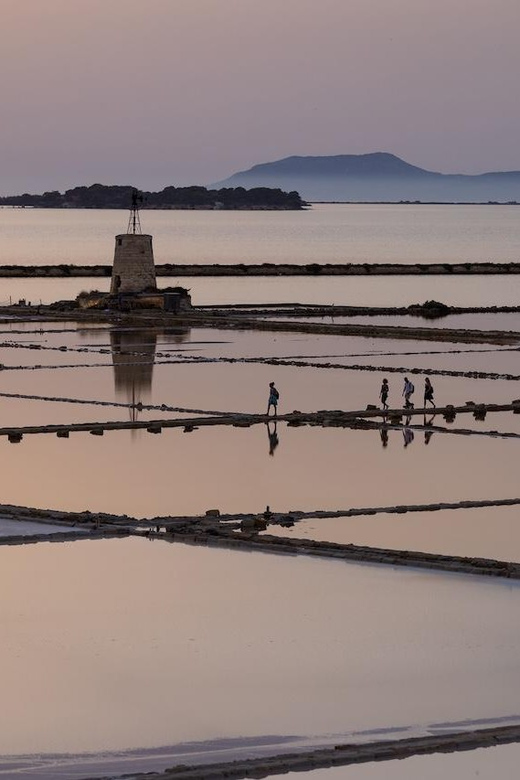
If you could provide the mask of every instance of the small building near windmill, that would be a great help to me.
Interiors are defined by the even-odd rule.
[[[134,190],[132,197],[132,204],[127,232],[116,236],[114,259],[110,291],[110,295],[131,294],[155,291],[157,289],[152,240],[152,236],[141,232],[139,210],[140,194]]]

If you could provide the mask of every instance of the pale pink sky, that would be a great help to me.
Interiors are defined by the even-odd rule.
[[[94,183],[130,183],[143,188],[159,188],[169,184],[210,183],[251,165],[292,155],[317,155],[390,151],[421,167],[439,171],[475,173],[490,170],[520,169],[520,101],[518,97],[520,0],[0,0],[1,193],[39,191]]]

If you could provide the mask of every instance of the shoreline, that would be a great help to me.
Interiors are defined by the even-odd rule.
[[[514,722],[514,717],[504,716],[484,721],[471,720],[451,724],[439,723],[367,730],[327,736],[263,735],[258,738],[244,737],[215,738],[202,741],[184,742],[168,746],[108,750],[101,752],[8,755],[0,757],[0,773],[7,762],[9,770],[20,771],[31,780],[49,780],[50,776],[94,778],[101,780],[143,779],[160,780],[189,778],[260,777],[269,775],[373,761],[391,760],[435,753],[454,753],[459,751],[513,744],[520,741],[520,726]],[[451,730],[442,734],[448,724]]]
[[[400,263],[351,263],[337,264],[327,263],[293,264],[289,263],[221,264],[184,264],[170,263],[156,264],[155,268],[157,277],[226,277],[276,276],[398,276],[459,275],[520,275],[520,262],[490,262],[431,263],[427,264],[416,263],[410,264]],[[77,265],[73,264],[27,265],[0,265],[0,278],[29,278],[110,277],[112,273],[112,264]]]
[[[404,759],[412,756],[439,753],[451,753],[464,750],[471,750],[520,742],[520,725],[456,732],[392,740],[382,740],[370,743],[337,744],[332,747],[277,755],[267,758],[240,759],[201,766],[183,764],[172,767],[159,774],[154,772],[143,774],[137,773],[131,776],[136,780],[159,778],[163,780],[220,780],[224,778],[270,777],[291,772],[310,772],[314,770],[371,762]]]

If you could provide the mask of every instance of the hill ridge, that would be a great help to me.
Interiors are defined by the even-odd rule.
[[[357,155],[348,154],[328,155],[292,155],[277,160],[256,164],[248,169],[237,172],[212,186],[219,187],[278,187],[288,191],[297,190],[305,200],[347,200],[367,201],[428,200],[438,202],[454,202],[520,201],[520,171],[491,171],[478,174],[442,173],[428,170],[411,164],[392,153],[379,151]]]

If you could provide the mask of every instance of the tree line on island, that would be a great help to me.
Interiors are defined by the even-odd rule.
[[[247,189],[240,187],[227,187],[219,189],[209,189],[203,186],[176,187],[169,186],[158,192],[141,192],[143,198],[141,207],[152,209],[203,209],[246,210],[250,209],[267,210],[287,210],[302,209],[306,204],[296,191],[286,192],[278,188],[262,187]],[[61,193],[57,191],[51,191],[36,195],[26,193],[21,195],[0,197],[0,206],[44,208],[111,209],[125,209],[130,207],[134,190],[132,186],[95,184],[90,186],[79,186]]]

